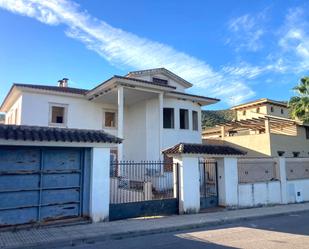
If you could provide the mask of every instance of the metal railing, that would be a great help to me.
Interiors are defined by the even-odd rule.
[[[135,202],[166,199],[174,198],[175,195],[174,190],[174,182],[173,163],[161,161],[112,161],[110,165],[110,203],[113,204]]]

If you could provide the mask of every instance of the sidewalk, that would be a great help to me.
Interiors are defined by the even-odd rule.
[[[167,232],[204,227],[254,218],[280,215],[298,212],[309,211],[309,203],[296,204],[283,205],[268,207],[255,208],[224,211],[191,215],[186,215],[172,216],[160,218],[148,219],[136,219],[90,224],[77,225],[58,227],[47,227],[43,228],[2,232],[0,234],[0,248],[52,248],[58,246],[64,246],[75,245],[87,242],[88,243],[110,239],[118,239],[126,237],[139,236],[149,234]]]

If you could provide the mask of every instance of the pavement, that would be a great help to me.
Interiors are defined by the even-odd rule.
[[[145,235],[178,231],[231,223],[263,217],[271,217],[309,211],[309,203],[301,203],[299,204],[279,205],[275,206],[255,208],[230,210],[225,210],[217,212],[204,213],[188,215],[179,215],[157,218],[142,218],[92,224],[83,224],[67,226],[48,227],[25,229],[10,231],[5,231],[0,233],[0,248],[10,249],[21,248],[27,249],[60,247],[93,243],[114,239],[120,239]]]
[[[56,247],[52,249],[146,249],[201,249],[290,249],[308,249],[309,241],[309,211],[293,214],[283,215],[272,217],[259,218],[236,222],[220,225],[188,230],[165,233],[154,234],[137,237],[131,237],[118,240],[109,240],[92,243],[86,243],[75,246],[61,247]]]

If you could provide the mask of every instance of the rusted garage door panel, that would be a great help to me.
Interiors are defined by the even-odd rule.
[[[83,189],[84,184],[89,184],[88,179],[84,178],[84,150],[77,148],[43,148],[17,147],[0,147],[0,226],[5,226],[28,223],[39,223],[52,220],[57,220],[66,218],[81,217],[85,206],[82,202],[85,192]]]

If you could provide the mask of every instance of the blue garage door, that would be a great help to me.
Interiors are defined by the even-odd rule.
[[[84,195],[83,186],[85,182],[84,173],[84,152],[82,149],[70,148],[47,148],[45,149],[25,147],[0,147],[0,226],[5,226],[29,223],[42,223],[53,220],[81,217],[84,212],[82,203]]]

